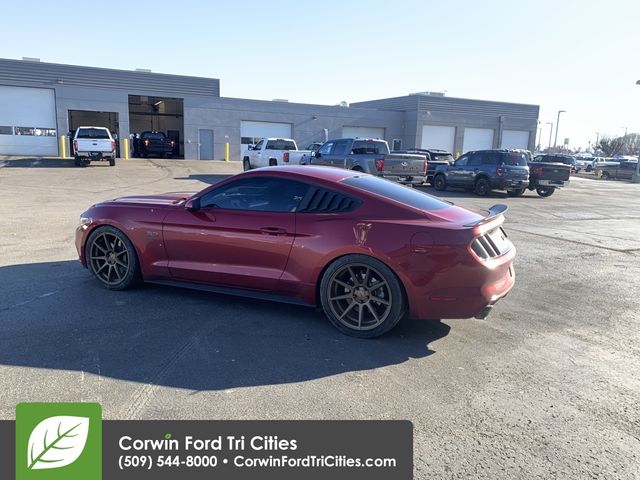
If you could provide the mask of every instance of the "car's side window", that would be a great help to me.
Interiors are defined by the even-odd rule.
[[[323,155],[329,155],[334,144],[334,142],[326,142],[317,152]]]
[[[455,166],[459,167],[466,166],[468,162],[469,158],[467,155],[463,155],[463,156],[456,160],[455,162]]]
[[[348,153],[347,150],[349,146],[350,142],[350,140],[336,140],[334,146],[332,153],[334,155],[345,155]]]
[[[232,182],[206,193],[201,199],[201,208],[216,208],[234,210],[261,211],[268,212],[294,212],[309,189],[309,185],[301,182],[274,177],[258,176],[260,177],[242,179]]]
[[[469,156],[468,166],[479,166],[483,164],[483,161],[482,154],[478,153],[476,153]]]
[[[264,140],[260,140],[254,147],[253,149],[255,150],[259,150],[261,149],[264,142]]]

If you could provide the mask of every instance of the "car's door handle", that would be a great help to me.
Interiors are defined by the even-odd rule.
[[[282,228],[274,227],[264,227],[260,228],[260,230],[263,234],[270,235],[283,235],[287,233],[287,230]]]

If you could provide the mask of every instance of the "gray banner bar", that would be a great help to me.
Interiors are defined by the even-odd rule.
[[[297,480],[301,479],[310,480],[411,480],[413,473],[413,427],[410,421],[103,421],[103,480],[161,480],[170,479],[189,480],[221,478],[228,480]],[[0,479],[14,479],[14,422],[4,421],[0,423]]]

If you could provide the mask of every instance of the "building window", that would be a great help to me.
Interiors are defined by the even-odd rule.
[[[35,135],[35,128],[33,127],[15,127],[15,134],[18,135],[26,135],[31,136]]]
[[[36,136],[42,136],[55,137],[56,135],[56,129],[50,128],[36,128],[34,132]]]
[[[9,126],[0,126],[0,135],[12,135],[13,133],[13,127]]]

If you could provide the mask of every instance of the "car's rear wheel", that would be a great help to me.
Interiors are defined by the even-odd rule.
[[[490,186],[489,181],[485,178],[480,178],[475,182],[475,186],[474,191],[477,195],[482,196],[487,196],[490,191]]]
[[[276,166],[277,164],[277,160],[275,159],[270,159],[269,162],[269,166]]]
[[[116,162],[115,158],[109,158],[109,165],[111,166],[115,166]]]
[[[593,169],[594,168],[590,165],[589,164],[586,168],[586,172],[591,172]]]
[[[325,314],[336,328],[347,335],[362,338],[371,338],[379,336],[391,330],[404,316],[407,304],[403,287],[393,271],[383,263],[373,258],[363,255],[354,254],[339,258],[328,267],[321,280],[320,293],[321,303]]]
[[[609,172],[603,171],[601,175],[601,179],[604,180],[609,180],[610,178]]]
[[[251,170],[251,165],[249,159],[245,157],[243,160],[243,170],[246,171]]]
[[[506,193],[511,197],[519,197],[523,195],[525,191],[524,187],[519,189],[510,190]]]
[[[443,174],[440,174],[435,176],[433,181],[433,185],[436,190],[442,191],[446,189],[446,180]]]
[[[555,191],[555,187],[537,187],[536,190],[539,196],[543,197],[547,197],[551,196],[554,192]]]
[[[86,244],[86,256],[88,268],[104,287],[113,290],[121,290],[131,287],[140,279],[140,270],[138,258],[133,245],[123,232],[113,227],[105,226],[96,229],[89,237]]]

